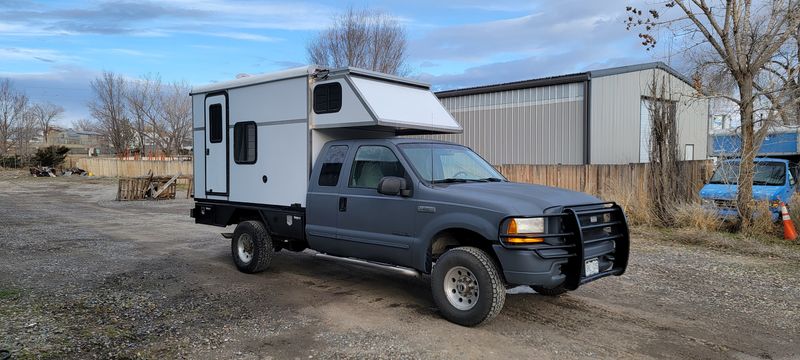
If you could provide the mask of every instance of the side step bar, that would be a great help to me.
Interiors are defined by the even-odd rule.
[[[358,265],[362,265],[377,268],[384,270],[396,272],[406,275],[418,277],[421,275],[417,270],[409,268],[373,262],[368,261],[359,259],[335,256],[322,253],[315,253],[314,256],[318,258],[329,260],[340,261]]]

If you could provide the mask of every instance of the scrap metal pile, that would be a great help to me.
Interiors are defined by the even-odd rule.
[[[48,177],[67,176],[76,175],[80,176],[84,176],[91,175],[86,171],[76,167],[68,168],[60,170],[60,171],[52,167],[40,166],[36,166],[34,167],[30,167],[29,170],[31,175],[37,177]]]

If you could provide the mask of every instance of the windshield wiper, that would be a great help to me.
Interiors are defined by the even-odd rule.
[[[433,183],[457,183],[476,182],[486,182],[486,180],[478,179],[474,179],[452,178],[446,178],[444,179],[439,179],[431,181]]]
[[[490,177],[481,179],[480,180],[488,182],[503,182],[504,180],[500,178],[493,177]]]

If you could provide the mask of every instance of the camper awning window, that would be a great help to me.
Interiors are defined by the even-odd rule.
[[[444,108],[434,94],[427,89],[409,86],[400,86],[393,83],[352,76],[352,82],[366,102],[374,112],[379,125],[413,128],[432,129],[449,132],[460,132],[462,128]]]

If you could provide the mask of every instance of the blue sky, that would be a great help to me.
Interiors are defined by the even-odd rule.
[[[148,1],[113,0],[59,1],[1,0],[0,5],[0,78],[9,78],[35,101],[50,101],[67,108],[60,124],[68,125],[75,119],[89,117],[85,103],[92,97],[88,82],[105,69],[133,78],[148,74],[158,74],[166,81],[185,80],[194,85],[231,79],[240,73],[261,73],[306,64],[306,42],[330,24],[331,17],[348,6],[374,8],[396,17],[408,30],[411,76],[431,83],[436,90],[512,81],[657,60],[667,61],[662,49],[647,53],[639,44],[635,33],[626,31],[624,26],[625,6],[643,1],[604,0],[516,1],[497,0],[489,1],[458,0],[454,1],[368,1],[354,2],[316,1],[172,0]]]

